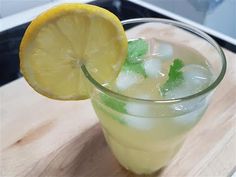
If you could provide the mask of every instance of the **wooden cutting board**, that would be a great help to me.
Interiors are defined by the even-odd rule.
[[[25,80],[22,78],[0,88],[1,100],[1,164],[0,168],[2,177],[78,177],[133,177],[134,175],[121,168],[109,150],[103,136],[95,114],[92,108],[89,100],[83,101],[79,101],[65,102],[48,99],[38,94],[29,87]],[[224,49],[227,58],[228,64],[227,72],[225,78],[218,88],[210,105],[208,110],[203,118],[190,134],[184,146],[169,166],[155,176],[166,177],[188,177],[193,176],[224,177],[228,176],[235,170],[236,162],[236,55]]]
[[[70,101],[66,102],[53,100],[44,97],[32,90],[23,78],[22,78],[0,88],[1,143],[0,145],[1,151],[0,157],[1,159],[0,170],[1,177],[135,177],[135,175],[124,170],[118,163],[110,152],[102,134],[100,126],[89,100],[81,101]],[[181,150],[173,160],[169,166],[154,176],[163,177],[229,177],[236,169],[236,54],[235,54],[224,49],[228,64],[226,75],[223,81],[216,90],[209,108],[201,121],[191,132]]]

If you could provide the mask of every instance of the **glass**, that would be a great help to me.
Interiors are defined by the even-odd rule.
[[[188,133],[197,123],[201,118],[207,108],[214,89],[216,88],[223,78],[226,70],[226,60],[223,52],[216,42],[210,37],[204,33],[188,25],[182,23],[169,20],[152,18],[129,19],[122,22],[127,34],[128,39],[141,38],[148,38],[153,37],[163,40],[189,46],[201,53],[208,61],[211,66],[214,78],[211,84],[205,89],[195,94],[183,98],[164,100],[155,100],[139,99],[125,96],[108,89],[94,79],[84,65],[82,69],[89,82],[91,100],[96,113],[99,119],[107,142],[115,156],[122,166],[131,171],[137,174],[151,174],[166,166],[170,161],[174,157],[181,147]],[[128,103],[134,107],[134,111],[128,113],[124,110],[119,108]]]

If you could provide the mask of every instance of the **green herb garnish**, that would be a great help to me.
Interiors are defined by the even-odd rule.
[[[144,75],[142,76],[146,77],[146,72],[145,74],[144,66],[143,62],[142,57],[145,56],[148,51],[148,43],[143,39],[136,39],[138,40],[129,41],[128,44],[128,54],[124,64],[122,67],[122,71],[132,71],[139,74]]]
[[[144,56],[147,53],[148,49],[148,43],[143,39],[136,39],[138,40],[129,41],[128,44],[128,54],[127,59],[129,63],[139,63],[140,61],[139,62],[140,57]]]
[[[131,71],[144,76],[145,78],[146,76],[146,72],[145,74],[144,66],[142,58],[143,57],[147,54],[148,50],[148,43],[143,39],[136,39],[138,40],[133,40],[128,42],[128,53],[124,64],[123,65],[121,70],[125,72]],[[123,102],[113,97],[103,93],[101,93],[100,96],[101,101],[108,107],[109,107],[112,109],[121,113],[127,113],[126,108],[125,109],[126,104]],[[111,118],[112,118],[115,120],[116,120],[122,124],[126,124],[124,118],[120,117],[117,115],[109,113]],[[107,114],[109,112],[108,110]]]
[[[131,63],[127,62],[127,59],[126,62],[124,64],[122,68],[122,71],[132,71],[139,74],[144,75],[142,76],[146,77],[146,75],[143,63]]]
[[[125,103],[118,100],[117,99],[106,94],[103,94],[103,92],[100,96],[101,99],[104,104],[109,107],[117,111],[122,113],[126,113],[125,104]]]
[[[184,80],[183,73],[181,70],[183,68],[184,64],[182,60],[177,58],[178,59],[175,59],[170,67],[168,75],[168,79],[163,85],[161,88],[161,92],[163,96],[164,95],[167,94],[165,93],[179,86],[183,81]]]
[[[101,101],[108,107],[109,107],[115,111],[117,111],[123,113],[127,113],[126,109],[125,108],[125,103],[118,100],[117,99],[103,93],[101,93],[100,96]],[[106,113],[110,115],[111,118],[117,121],[122,124],[126,124],[125,120],[123,119],[125,118],[120,117],[120,116],[110,112],[110,111],[104,109],[104,108],[101,107],[99,108],[104,110],[102,111],[106,111]]]
[[[109,115],[110,118],[114,119],[114,120],[119,122],[121,124],[125,125],[126,123],[124,119],[125,118],[120,117],[118,113],[118,116],[116,113],[112,112],[111,111],[106,109],[105,107],[98,103],[98,101],[92,100],[92,103],[94,107],[98,107],[96,108],[103,112],[105,112],[105,114]],[[101,98],[101,99],[105,98],[106,100],[106,98],[102,96],[103,95],[105,94],[101,94]],[[106,103],[104,104],[107,106],[108,106]]]

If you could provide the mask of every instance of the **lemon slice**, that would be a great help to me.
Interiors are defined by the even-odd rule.
[[[81,69],[81,65],[84,64],[90,73],[98,82],[103,83],[109,82],[116,77],[125,59],[127,52],[127,39],[123,28],[118,18],[110,12],[102,8],[96,6],[85,4],[72,3],[70,4],[63,4],[53,8],[45,12],[32,21],[25,33],[20,46],[20,67],[23,75],[27,81],[37,92],[50,98],[62,100],[76,100],[85,99],[89,97],[85,81],[85,77]]]

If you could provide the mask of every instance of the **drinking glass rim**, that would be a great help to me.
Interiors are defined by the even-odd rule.
[[[105,87],[93,78],[92,76],[87,69],[82,63],[81,68],[85,76],[97,89],[106,94],[121,100],[134,102],[153,103],[175,103],[177,102],[190,100],[197,97],[201,96],[213,90],[222,80],[223,79],[226,72],[226,64],[227,66],[225,55],[223,51],[216,41],[207,34],[204,32],[190,25],[186,24],[182,22],[178,22],[173,20],[157,18],[132,18],[134,19],[129,19],[121,21],[122,25],[137,23],[159,22],[160,23],[173,25],[194,33],[195,34],[203,38],[204,39],[214,47],[215,47],[217,51],[221,57],[222,63],[222,65],[220,73],[216,79],[206,88],[194,94],[187,96],[178,98],[166,99],[144,99],[131,97],[123,95],[117,92],[111,90]]]

